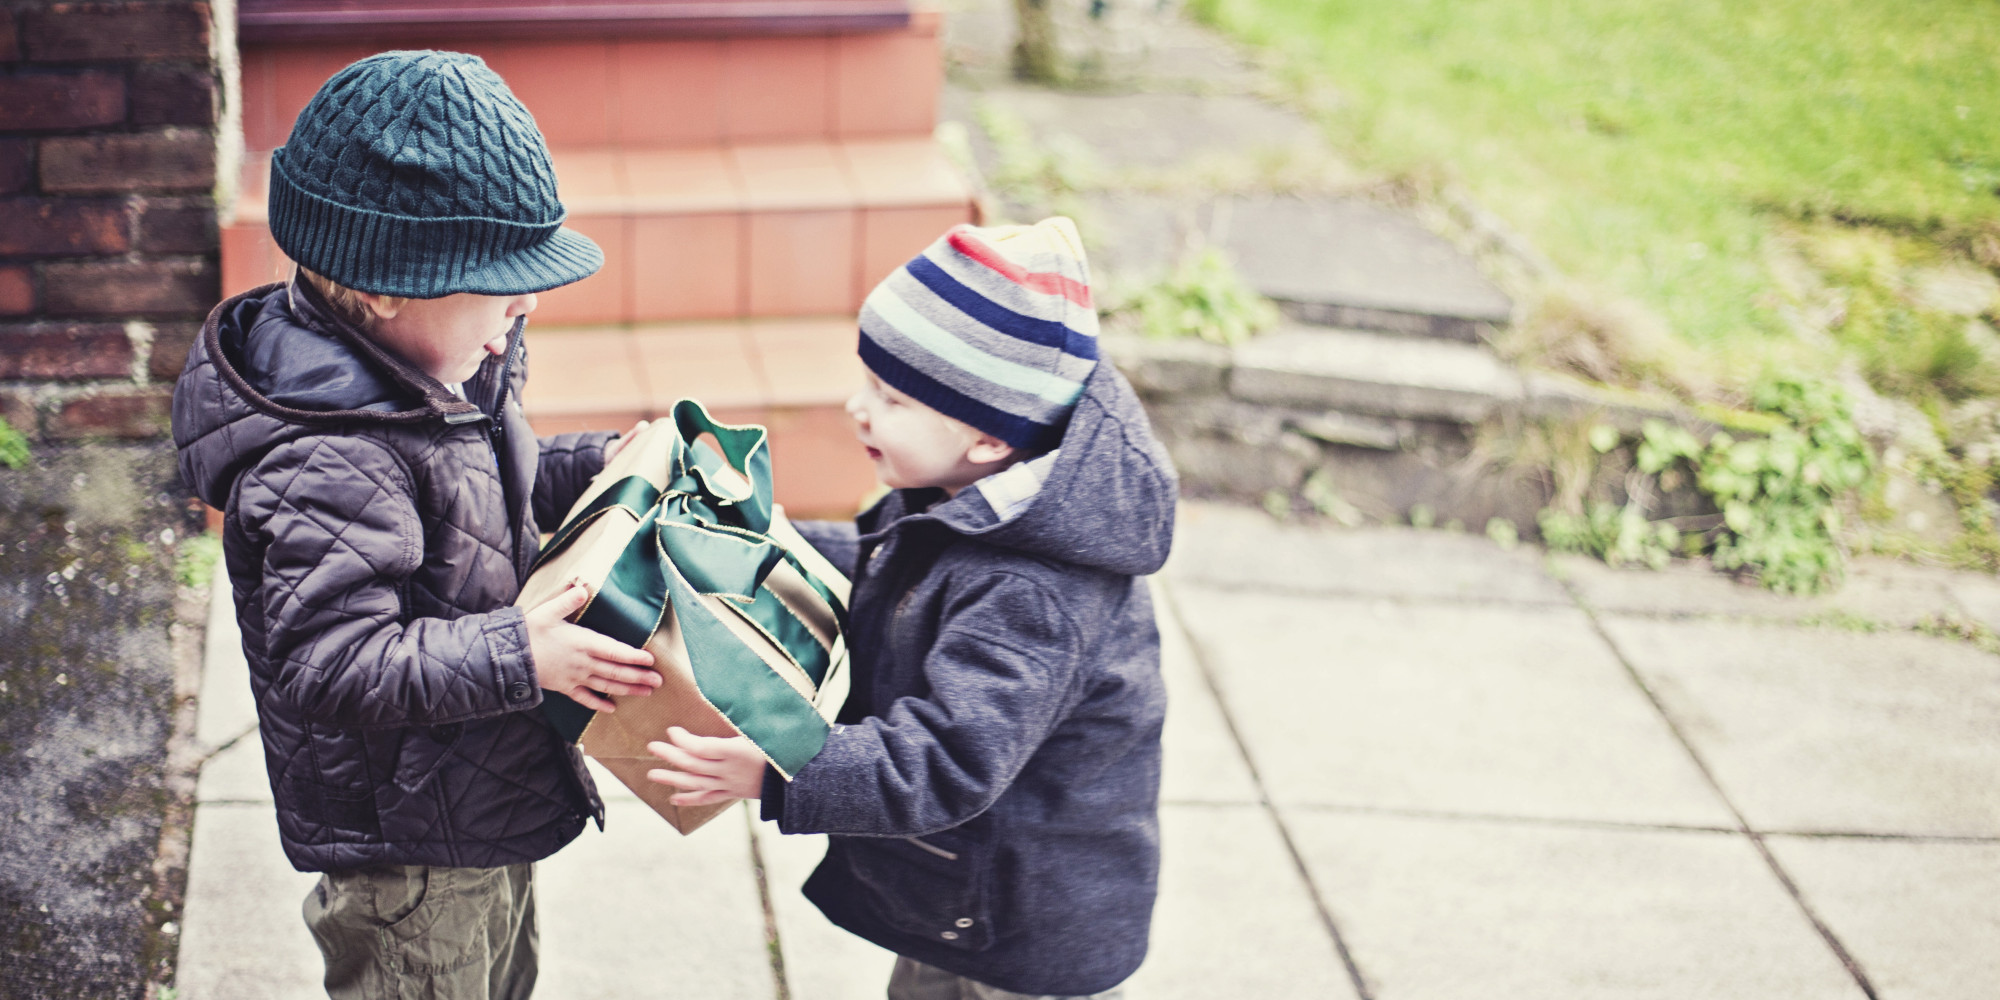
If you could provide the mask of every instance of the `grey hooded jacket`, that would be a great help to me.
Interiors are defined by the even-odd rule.
[[[284,850],[301,871],[337,870],[382,863],[486,867],[539,860],[571,841],[602,808],[575,748],[564,745],[535,709],[542,701],[522,612],[510,606],[538,550],[538,524],[554,524],[602,466],[607,433],[536,440],[517,403],[526,368],[520,323],[505,357],[488,359],[460,396],[360,336],[301,283],[268,285],[229,299],[212,312],[176,386],[172,423],[182,475],[204,501],[224,511],[223,549],[244,642]]]
[[[1108,363],[1097,366],[1055,453],[990,478],[948,500],[937,489],[893,492],[852,524],[803,523],[801,530],[854,580],[850,641],[853,688],[824,749],[787,784],[768,771],[761,810],[787,833],[833,833],[828,854],[804,891],[836,924],[900,954],[1009,991],[1077,996],[1107,990],[1129,976],[1145,956],[1158,869],[1157,803],[1165,696],[1159,672],[1159,641],[1144,575],[1161,567],[1170,547],[1177,493],[1175,474],[1128,385]]]

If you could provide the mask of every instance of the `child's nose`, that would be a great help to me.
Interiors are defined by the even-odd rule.
[[[844,409],[849,416],[858,422],[865,424],[866,422],[862,399],[863,393],[858,391],[849,397],[844,404]]]
[[[518,297],[511,305],[506,315],[511,318],[530,314],[538,308],[538,293],[528,293]]]

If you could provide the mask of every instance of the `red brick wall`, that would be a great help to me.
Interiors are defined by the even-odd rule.
[[[200,322],[219,296],[219,245],[214,198],[221,92],[210,5],[200,2],[55,3],[0,0],[0,415],[32,439],[151,438],[166,434],[170,389]]]

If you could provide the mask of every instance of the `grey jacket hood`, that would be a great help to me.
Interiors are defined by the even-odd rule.
[[[1156,572],[1166,561],[1172,538],[1179,485],[1171,461],[1152,433],[1141,404],[1121,374],[1110,364],[1101,361],[1088,379],[1057,450],[1001,471],[934,508],[930,514],[958,533],[998,547],[1125,575],[1146,575]]]

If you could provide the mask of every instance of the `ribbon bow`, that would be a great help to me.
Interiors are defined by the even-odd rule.
[[[789,566],[831,611],[840,634],[847,629],[846,609],[839,597],[789,550],[770,537],[773,510],[767,431],[758,425],[731,426],[715,422],[698,402],[683,399],[672,408],[671,445],[664,484],[636,474],[619,479],[573,510],[535,561],[537,569],[566,549],[586,527],[613,509],[626,511],[638,520],[635,530],[577,623],[637,648],[650,642],[670,610],[675,615],[700,694],[758,747],[788,780],[823,747],[829,728],[810,698],[778,671],[756,647],[759,642],[799,669],[816,693],[834,664],[834,642],[825,641],[766,583],[778,565]],[[553,691],[544,699],[544,712],[564,738],[574,742],[590,722],[592,711]],[[699,439],[710,434],[720,449]]]

